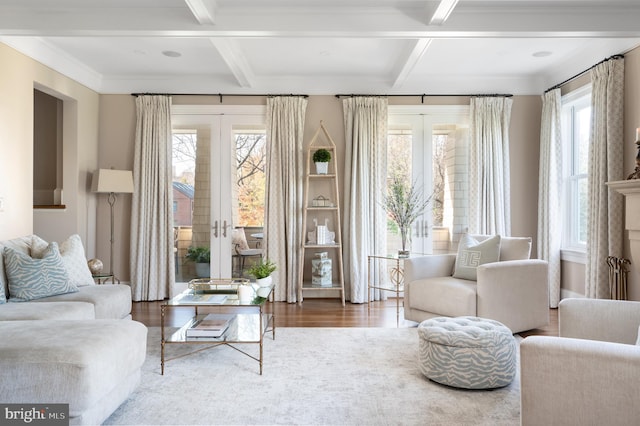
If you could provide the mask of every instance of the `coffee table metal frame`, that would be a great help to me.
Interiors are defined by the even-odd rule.
[[[269,295],[262,297],[255,296],[253,300],[245,302],[238,299],[237,293],[230,291],[225,294],[228,298],[222,303],[197,302],[184,300],[185,296],[195,294],[192,289],[187,290],[162,304],[161,309],[161,372],[163,376],[165,362],[218,346],[225,345],[230,347],[259,362],[261,376],[263,369],[263,340],[266,333],[271,331],[273,340],[275,337],[275,317],[272,312],[267,312],[265,308],[269,297],[273,290],[273,284],[269,288]],[[209,313],[234,314],[228,329],[218,338],[201,337],[186,337],[186,331]],[[195,308],[195,315],[178,330],[170,334],[165,331],[165,319],[168,309],[185,308]],[[206,344],[206,347],[172,358],[165,358],[165,348],[166,344]],[[259,356],[257,357],[237,347],[238,344],[259,344]],[[258,289],[257,284],[253,283],[254,290]]]

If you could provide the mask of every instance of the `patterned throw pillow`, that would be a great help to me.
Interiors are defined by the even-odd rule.
[[[71,283],[62,260],[57,243],[50,243],[40,259],[36,259],[7,247],[4,248],[3,253],[9,290],[9,302],[21,302],[61,294],[69,293],[78,291],[77,287]]]
[[[486,263],[495,262],[499,261],[501,236],[497,235],[480,242],[469,235],[465,234],[460,241],[456,259],[453,277],[458,278],[475,281],[477,280],[477,267]]]
[[[79,287],[81,286],[94,285],[95,282],[89,269],[83,246],[82,241],[79,235],[75,234],[69,237],[66,241],[60,243],[59,247],[63,262],[70,280],[72,284]],[[32,239],[31,248],[31,255],[35,258],[41,258],[48,246],[48,243],[38,236],[34,235]]]

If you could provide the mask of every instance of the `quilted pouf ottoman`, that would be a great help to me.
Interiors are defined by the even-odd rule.
[[[510,329],[497,321],[475,317],[460,317],[454,318],[438,317],[423,321],[418,327],[419,343],[419,366],[421,371],[427,378],[442,384],[464,389],[488,389],[508,386],[512,381],[516,372],[516,358],[517,344]]]

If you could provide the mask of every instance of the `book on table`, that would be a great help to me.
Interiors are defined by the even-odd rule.
[[[185,294],[181,299],[181,301],[186,302],[192,303],[213,304],[221,304],[225,302],[228,296],[221,294]]]
[[[219,337],[223,335],[235,315],[225,314],[219,314],[211,313],[186,330],[186,337]]]

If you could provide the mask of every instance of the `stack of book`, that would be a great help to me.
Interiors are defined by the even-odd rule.
[[[216,338],[222,336],[228,327],[234,315],[220,314],[213,314],[209,314],[201,320],[197,322],[191,327],[186,330],[186,337],[197,337]]]

